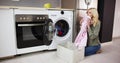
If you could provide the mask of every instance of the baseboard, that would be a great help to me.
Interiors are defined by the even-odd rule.
[[[120,36],[116,37],[111,38],[113,39],[120,39]]]
[[[0,60],[2,60],[9,59],[15,57],[14,54],[13,56],[1,57],[0,56]]]

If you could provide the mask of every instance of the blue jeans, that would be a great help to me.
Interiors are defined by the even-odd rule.
[[[85,56],[87,56],[91,55],[96,54],[96,53],[101,47],[101,45],[96,45],[98,46],[89,46],[85,48]]]

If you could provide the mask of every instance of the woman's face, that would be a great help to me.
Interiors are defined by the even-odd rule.
[[[87,15],[91,17],[92,19],[93,16],[91,10],[88,10],[87,13]],[[92,25],[94,23],[93,20],[90,20],[90,25]]]
[[[92,15],[91,10],[88,10],[87,13],[87,15],[91,17],[92,19]]]

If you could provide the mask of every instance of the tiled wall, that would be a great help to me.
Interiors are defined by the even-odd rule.
[[[44,7],[42,6],[46,3],[51,3],[53,8],[60,7],[61,4],[60,3],[61,0],[21,0],[17,1],[7,0],[0,0],[0,7],[1,5],[4,6],[23,6],[36,7]]]
[[[120,37],[120,13],[119,10],[120,12],[120,7],[118,6],[120,6],[119,2],[120,4],[120,0],[116,0],[116,4],[115,13],[114,24],[113,33],[113,37]]]

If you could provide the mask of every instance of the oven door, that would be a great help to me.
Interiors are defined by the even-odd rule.
[[[50,39],[48,36],[51,35],[49,34],[49,30],[48,23],[16,23],[16,27],[17,39],[17,47],[18,49],[23,48],[31,47],[38,46],[46,45],[50,45],[52,41],[52,37],[53,37],[52,35]],[[53,35],[53,32],[52,34]]]

